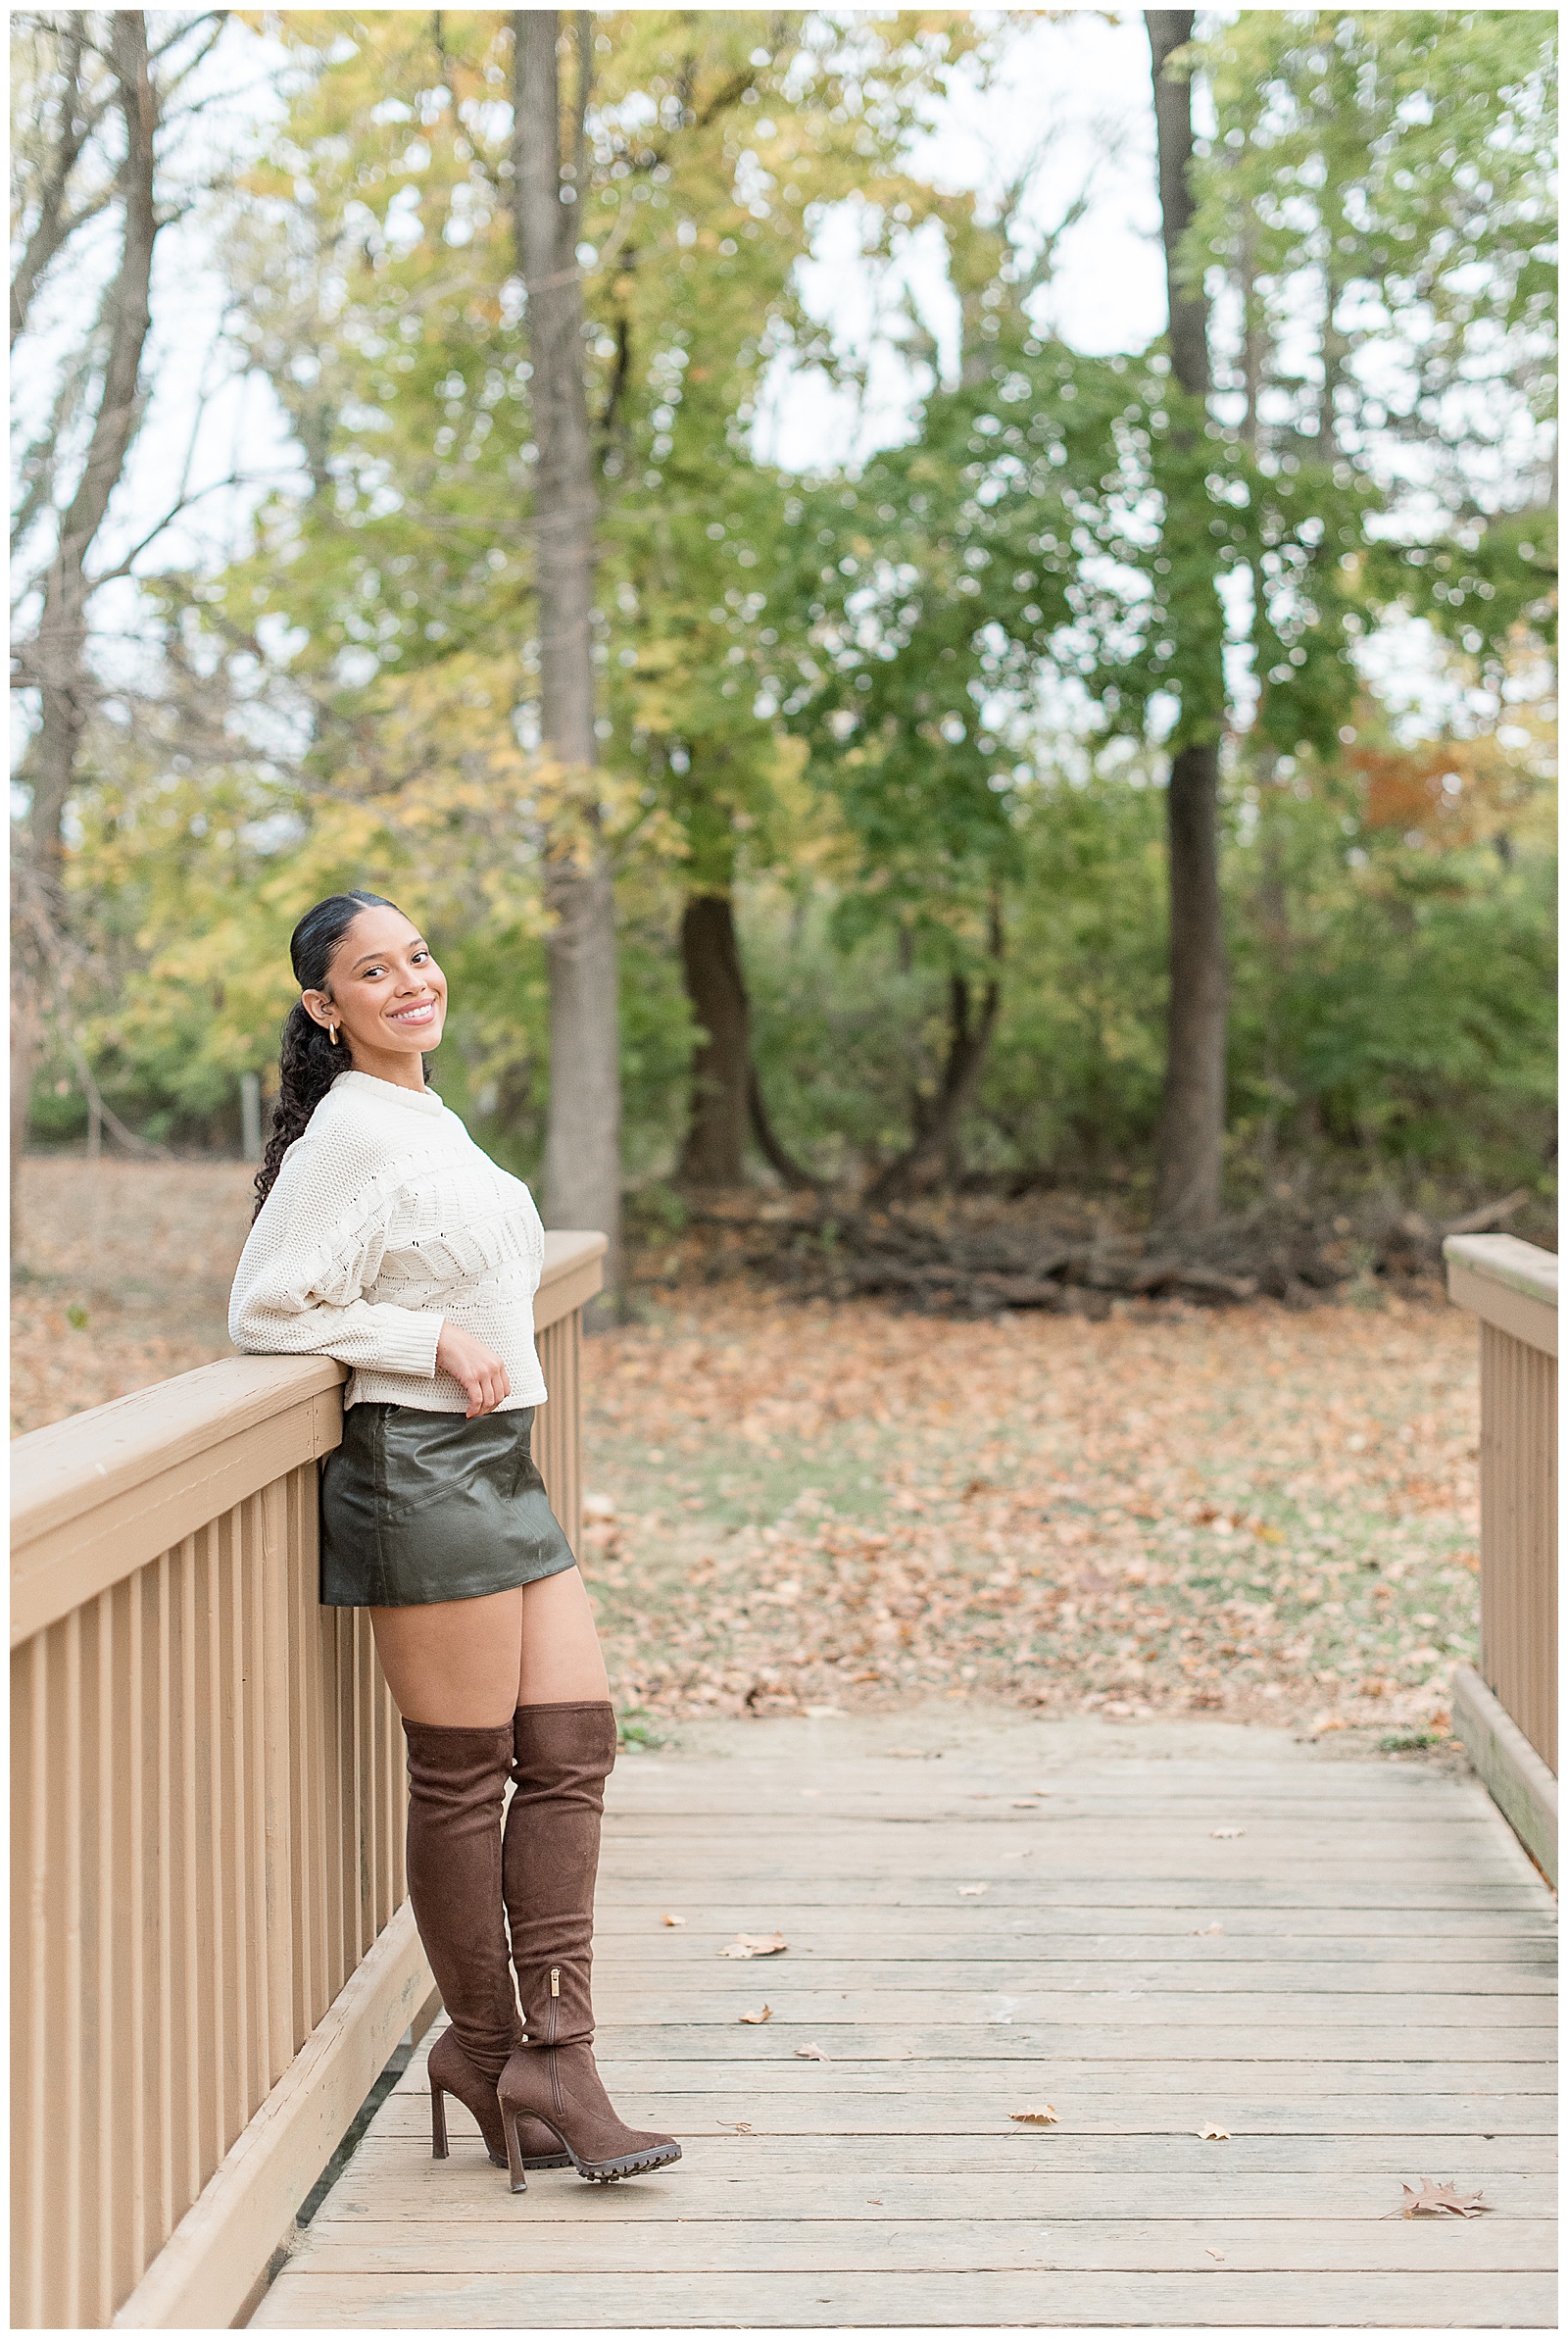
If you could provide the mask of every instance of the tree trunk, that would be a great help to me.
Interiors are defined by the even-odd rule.
[[[120,266],[106,305],[109,334],[101,393],[80,477],[58,525],[56,548],[44,578],[38,634],[18,659],[22,674],[38,692],[39,722],[18,773],[29,796],[26,827],[12,878],[14,948],[10,1123],[14,1165],[25,1145],[32,1080],[53,997],[62,982],[64,823],[93,697],[87,655],[90,580],[87,563],[141,420],[140,370],[150,325],[150,285],[155,241],[161,225],[155,200],[157,99],[149,69],[145,14],[122,8],[110,17],[111,62],[127,142],[119,179],[124,223]],[[74,155],[79,140],[74,118],[63,134]],[[12,1240],[20,1236],[14,1176]]]
[[[138,10],[116,10],[111,17],[112,55],[128,140],[122,177],[124,225],[121,264],[110,303],[110,341],[100,401],[80,479],[61,522],[56,551],[47,573],[40,626],[28,660],[40,698],[40,724],[25,761],[30,790],[29,832],[33,858],[46,888],[58,886],[62,824],[88,712],[86,562],[120,478],[140,418],[139,374],[150,323],[150,278],[158,223],[154,193],[156,107],[148,67],[145,16]]]
[[[1218,878],[1217,746],[1205,743],[1182,748],[1172,760],[1167,794],[1168,882],[1170,915],[1166,1073],[1158,1148],[1154,1216],[1157,1225],[1174,1230],[1211,1226],[1219,1214],[1224,1119],[1227,989],[1224,939]]]
[[[612,879],[602,837],[597,793],[590,777],[598,760],[593,654],[595,496],[586,409],[580,282],[575,262],[574,209],[564,201],[558,51],[559,14],[552,10],[520,10],[514,14],[514,199],[515,238],[526,289],[533,423],[537,454],[533,515],[539,622],[541,724],[544,753],[574,782],[581,801],[581,835],[557,835],[546,848],[545,901],[554,921],[547,940],[551,1073],[543,1182],[545,1223],[604,1230],[609,1238],[606,1291],[618,1290],[620,1207],[617,956]]]
[[[1259,799],[1259,851],[1258,921],[1267,967],[1263,1016],[1263,1071],[1267,1099],[1259,1140],[1259,1160],[1265,1184],[1272,1189],[1277,1167],[1278,1133],[1288,1093],[1281,1070],[1282,995],[1291,973],[1293,948],[1285,852],[1278,806],[1277,755],[1266,748],[1256,757],[1255,768]]]
[[[990,953],[993,969],[982,995],[978,1018],[972,1015],[972,995],[967,975],[957,970],[950,978],[948,1052],[937,1093],[929,1109],[919,1116],[913,1145],[875,1178],[864,1199],[869,1206],[929,1191],[940,1184],[956,1185],[963,1171],[957,1137],[963,1117],[973,1104],[1000,1011],[1003,931],[1000,903],[993,901],[990,921]]]
[[[1164,1095],[1158,1143],[1154,1210],[1156,1224],[1173,1230],[1208,1227],[1219,1214],[1225,1103],[1226,965],[1219,884],[1218,803],[1218,738],[1189,735],[1173,754],[1167,795],[1169,920],[1169,996]],[[1190,81],[1165,75],[1168,57],[1193,37],[1193,10],[1146,11],[1152,52],[1172,370],[1185,396],[1202,406],[1208,398],[1207,304],[1201,288],[1180,280],[1180,248],[1195,210],[1188,175],[1194,146]],[[1211,713],[1183,706],[1183,728],[1190,731]],[[1215,733],[1222,700],[1222,674],[1212,676]]]
[[[709,892],[693,896],[686,905],[681,925],[681,951],[686,992],[704,1038],[694,1059],[690,1113],[677,1174],[682,1182],[697,1188],[729,1188],[745,1183],[744,1149],[748,1126],[761,1154],[789,1190],[809,1192],[816,1183],[789,1153],[772,1127],[750,1049],[750,1009],[729,894]]]
[[[752,1131],[760,1151],[789,1190],[801,1192],[813,1190],[817,1183],[788,1152],[773,1129],[754,1061],[748,1070],[748,1102]]]
[[[1195,208],[1188,175],[1194,146],[1190,81],[1185,73],[1168,79],[1165,67],[1172,54],[1193,39],[1194,10],[1145,11],[1152,53],[1163,246],[1166,263],[1171,359],[1177,380],[1190,397],[1206,401],[1209,390],[1206,298],[1200,280],[1195,285],[1181,283],[1178,274],[1179,250]]]
[[[9,1218],[13,1269],[22,1265],[25,1223],[21,1197],[23,1160],[26,1141],[33,1079],[38,1062],[37,1011],[39,995],[37,984],[24,974],[22,968],[14,958],[10,996],[10,1048],[11,1052]]]
[[[703,1036],[693,1062],[690,1116],[677,1172],[682,1182],[700,1188],[733,1188],[745,1183],[744,1150],[749,1115],[750,1058],[749,1002],[739,956],[730,896],[719,893],[701,893],[689,898],[682,917],[680,940],[686,990]]]

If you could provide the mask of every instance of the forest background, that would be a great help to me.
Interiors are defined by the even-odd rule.
[[[1166,73],[1193,140],[1185,218],[1164,199],[1174,335],[1106,289],[1093,333],[1075,332],[1059,289],[1111,183],[1148,174],[1139,226],[1159,249],[1152,76],[1102,124],[1073,82],[1075,12],[595,11],[560,18],[554,174],[564,267],[524,267],[512,15],[413,10],[15,15],[17,464],[14,1137],[238,1150],[242,1074],[273,1080],[291,925],[310,900],[348,883],[391,893],[426,925],[456,1001],[434,1076],[484,1146],[532,1178],[550,1137],[552,997],[576,886],[613,904],[612,1000],[592,1033],[618,1072],[615,1174],[650,1223],[737,1181],[863,1193],[1102,1191],[1157,1214],[1167,1030],[1170,770],[1208,758],[1223,938],[1221,1200],[1234,1213],[1282,1194],[1388,1192],[1437,1217],[1522,1188],[1518,1230],[1550,1240],[1554,471],[1553,18],[1536,11],[1215,12]],[[564,756],[541,710],[541,612],[540,303],[568,278],[592,503],[592,740]],[[941,166],[944,121],[1020,114],[1038,122],[964,185]],[[222,279],[216,330],[191,331],[190,238]],[[187,444],[159,416],[168,383],[184,385]]]

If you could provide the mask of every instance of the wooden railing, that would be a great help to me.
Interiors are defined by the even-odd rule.
[[[1459,1667],[1454,1679],[1455,1722],[1477,1767],[1525,1843],[1554,1882],[1556,1877],[1557,1634],[1556,1434],[1558,1261],[1555,1255],[1507,1235],[1451,1236],[1446,1244],[1449,1297],[1481,1319],[1481,1646],[1479,1670]]]
[[[342,1369],[329,1361],[231,1358],[21,1438],[12,1448],[12,2327],[227,2327],[248,2305],[304,2199],[405,2029],[428,2022],[436,2001],[405,1898],[403,1739],[363,1614],[318,1604],[317,1479],[320,1458],[340,1441]],[[551,1234],[534,1319],[550,1399],[536,1418],[534,1451],[573,1548],[580,1529],[580,1310],[602,1283],[602,1235]]]

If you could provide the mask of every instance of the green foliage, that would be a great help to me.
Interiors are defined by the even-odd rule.
[[[1239,788],[1232,795],[1225,872],[1232,973],[1230,1078],[1232,1177],[1239,1196],[1255,1190],[1281,1161],[1313,1161],[1330,1181],[1496,1192],[1520,1183],[1549,1192],[1553,1042],[1553,859],[1538,845],[1504,857],[1490,843],[1412,847],[1362,824],[1355,788],[1310,768],[1269,785],[1266,826]],[[1132,771],[1043,791],[1019,821],[1020,880],[1009,896],[1007,984],[978,1106],[965,1129],[965,1156],[976,1173],[1002,1180],[1142,1178],[1151,1160],[1162,1072],[1164,955],[1161,794]],[[895,1151],[908,1125],[909,1088],[932,1089],[943,1052],[942,993],[932,971],[901,967],[885,933],[833,948],[831,897],[796,921],[777,888],[747,893],[742,925],[764,1088],[784,1141],[824,1173]],[[1277,882],[1288,910],[1282,935],[1270,894]]]
[[[1554,222],[1555,18],[1546,11],[1244,11],[1218,28],[1195,53],[1210,83],[1219,131],[1200,169],[1201,199],[1187,262],[1195,274],[1216,259],[1241,283],[1273,349],[1300,348],[1302,318],[1316,318],[1317,366],[1279,360],[1268,368],[1276,420],[1326,442],[1325,414],[1357,461],[1372,455],[1372,434],[1415,430],[1450,459],[1502,445],[1519,396],[1540,419],[1552,414],[1549,369],[1556,288],[1551,244]],[[1375,351],[1375,369],[1356,362]]]
[[[1002,1008],[962,1144],[973,1172],[996,1179],[1142,1177],[1159,1106],[1164,998],[1163,755],[1218,736],[1225,765],[1233,1182],[1244,1192],[1290,1151],[1356,1176],[1540,1184],[1548,1133],[1550,871],[1536,741],[1487,767],[1481,741],[1437,741],[1425,762],[1365,707],[1356,655],[1390,610],[1429,621],[1487,729],[1535,720],[1555,577],[1537,472],[1551,335],[1544,201],[1553,66],[1549,22],[1536,12],[1242,12],[1197,50],[1217,114],[1187,265],[1208,272],[1220,364],[1206,414],[1185,405],[1160,348],[1088,357],[1043,330],[1021,228],[910,174],[908,144],[953,74],[1005,45],[1010,19],[627,9],[593,14],[563,74],[584,279],[589,408],[598,467],[604,740],[597,807],[616,860],[627,1174],[654,1190],[677,1151],[695,1037],[674,937],[690,890],[737,891],[761,1087],[785,1145],[827,1175],[895,1157],[943,1072],[952,974],[1002,980]],[[537,753],[528,342],[508,214],[510,38],[505,12],[288,12],[276,22],[296,72],[287,116],[224,232],[238,329],[294,422],[306,483],[262,508],[248,555],[219,575],[162,580],[171,683],[164,721],[103,733],[70,875],[95,948],[80,1035],[115,1107],[156,1134],[230,1137],[239,1073],[271,1074],[291,924],[310,899],[350,881],[389,892],[424,922],[451,978],[455,1011],[436,1078],[484,1143],[526,1174],[538,1167],[549,1082],[540,868],[582,805]],[[873,265],[924,223],[940,232],[962,323],[956,377],[930,380],[907,440],[849,472],[786,478],[756,459],[757,402],[775,355],[843,371],[800,303],[796,267],[831,204],[854,201]],[[44,1068],[37,1125],[64,1136],[82,1113],[64,1059]]]
[[[1165,918],[1162,796],[1135,764],[1115,776],[1098,773],[1084,786],[1057,783],[1030,806],[1021,827],[1027,877],[1009,930],[1010,982],[982,1095],[992,1163],[1016,1176],[1054,1171],[1102,1178],[1147,1162],[1157,1119],[1162,1081]]]

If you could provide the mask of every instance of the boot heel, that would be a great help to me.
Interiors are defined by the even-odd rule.
[[[438,2082],[430,2081],[432,2147],[432,2160],[445,2160],[450,2156],[445,2112],[445,2092]]]
[[[511,2191],[514,2194],[524,2194],[527,2189],[519,2136],[520,2116],[503,2110]]]

